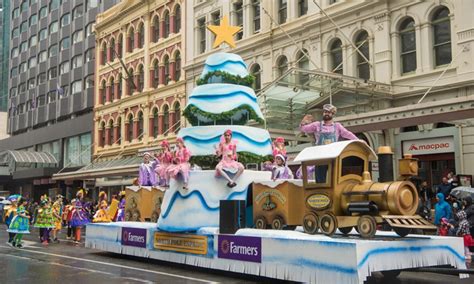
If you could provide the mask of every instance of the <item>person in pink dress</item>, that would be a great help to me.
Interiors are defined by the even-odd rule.
[[[170,145],[168,141],[166,140],[165,140],[161,142],[161,146],[163,150],[158,156],[159,164],[156,168],[156,172],[160,178],[160,185],[165,187],[169,187],[169,180],[170,178],[168,172],[168,168],[170,165],[172,161],[173,157],[172,153],[170,149]]]
[[[189,160],[191,156],[191,152],[189,150],[185,145],[183,140],[180,136],[177,140],[178,149],[173,152],[173,157],[172,164],[168,167],[167,171],[170,178],[178,179],[178,174],[182,176],[184,184],[183,189],[187,190],[188,186],[190,167]]]
[[[236,186],[235,180],[243,173],[244,169],[243,165],[237,161],[237,146],[235,141],[232,141],[232,130],[226,130],[221,138],[219,143],[216,149],[216,155],[221,157],[221,161],[217,164],[216,169],[216,175],[217,177],[221,176],[228,180],[227,186],[231,188]],[[234,179],[231,179],[227,172],[235,173]]]
[[[282,137],[277,137],[274,142],[273,145],[273,154],[274,160],[278,154],[280,154],[284,156],[286,160],[287,154],[287,153],[285,145],[285,139]]]

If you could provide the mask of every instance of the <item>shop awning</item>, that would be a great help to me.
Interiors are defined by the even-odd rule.
[[[57,159],[51,153],[45,152],[22,151],[7,150],[0,152],[0,165],[7,166],[12,173],[15,169],[19,167],[28,166],[32,164],[52,165],[57,165],[58,163]]]
[[[78,170],[70,172],[58,173],[53,175],[53,180],[85,180],[105,177],[114,176],[134,176],[138,174],[138,167],[144,158],[140,157],[125,157],[106,161],[94,162]]]

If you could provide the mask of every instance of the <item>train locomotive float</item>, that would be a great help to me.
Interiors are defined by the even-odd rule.
[[[253,182],[253,214],[255,227],[261,229],[270,227],[274,229],[292,229],[300,224],[308,234],[314,234],[319,231],[330,236],[334,234],[337,229],[344,234],[348,234],[354,227],[363,238],[374,238],[377,228],[377,224],[387,223],[399,236],[404,237],[413,229],[431,230],[436,229],[433,225],[415,213],[418,207],[418,194],[414,184],[406,180],[409,176],[417,174],[417,161],[408,157],[400,160],[400,174],[404,180],[396,181],[373,182],[368,170],[370,161],[377,158],[375,152],[365,143],[361,141],[343,141],[326,145],[310,147],[305,149],[297,155],[294,161],[302,164],[303,180],[278,180],[274,181],[264,180]],[[391,168],[391,164],[387,163],[379,166]]]

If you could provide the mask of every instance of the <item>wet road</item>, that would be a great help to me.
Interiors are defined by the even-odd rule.
[[[85,248],[83,244],[77,246],[73,243],[64,239],[64,232],[60,236],[61,243],[44,246],[39,243],[37,230],[33,230],[32,234],[24,236],[24,248],[20,249],[12,248],[6,244],[7,236],[4,225],[1,223],[0,236],[0,283],[82,283],[182,283],[271,283],[290,283],[257,277],[250,277],[239,274],[224,272],[219,272],[182,265],[178,265],[159,261],[118,255]],[[467,279],[460,279],[456,276],[443,275],[431,273],[403,272],[397,280],[389,281],[378,274],[371,278],[365,283],[372,284],[386,283],[409,284],[474,283],[473,278]]]

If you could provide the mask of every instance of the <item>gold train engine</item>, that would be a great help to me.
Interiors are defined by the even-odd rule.
[[[412,228],[435,230],[433,225],[415,213],[418,207],[418,195],[415,185],[408,181],[393,181],[393,175],[383,182],[372,182],[368,169],[369,161],[378,159],[375,153],[367,144],[360,141],[343,141],[321,146],[308,147],[298,154],[294,161],[301,163],[303,176],[302,180],[256,181],[253,185],[253,211],[255,228],[291,229],[298,225],[302,225],[306,233],[314,234],[320,231],[327,235],[333,235],[337,229],[345,235],[355,228],[363,238],[371,238],[376,234],[377,224],[388,223],[399,236],[406,236]],[[406,177],[417,175],[417,164],[416,159],[407,158],[400,160],[400,175]],[[393,167],[391,163],[392,155],[381,158],[380,171],[391,172]]]

